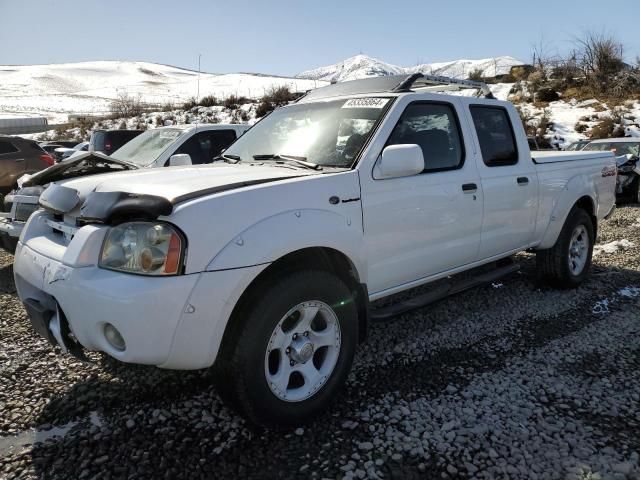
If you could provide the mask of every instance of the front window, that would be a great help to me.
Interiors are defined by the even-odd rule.
[[[162,129],[148,130],[132,139],[117,150],[111,155],[114,159],[136,164],[143,167],[152,164],[184,131],[181,129],[173,129]]]
[[[270,156],[296,157],[322,166],[351,167],[373,131],[375,125],[380,121],[391,102],[392,98],[376,98],[366,97],[327,101],[287,106],[276,110],[257,124],[235,142],[223,155],[230,157],[239,157],[240,161],[250,162]]]
[[[635,157],[638,157],[640,152],[640,142],[604,142],[600,143],[591,143],[584,147],[582,151],[612,151],[616,156],[620,156],[629,154]]]

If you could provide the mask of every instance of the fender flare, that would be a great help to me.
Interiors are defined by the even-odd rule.
[[[360,222],[351,220],[339,213],[320,209],[299,209],[281,212],[257,222],[237,235],[211,259],[205,270],[211,271],[232,269],[271,263],[288,254],[305,248],[322,247],[334,249],[346,256],[351,262],[356,270],[361,282],[366,283],[367,272],[364,254],[364,237]]]
[[[593,216],[598,217],[597,205],[598,207],[597,191],[593,179],[584,174],[580,174],[571,178],[554,200],[554,206],[552,210],[546,230],[539,245],[535,248],[540,249],[551,248],[556,242],[570,212],[580,199],[586,197],[591,201]]]

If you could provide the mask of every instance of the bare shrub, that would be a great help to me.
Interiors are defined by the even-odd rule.
[[[587,131],[588,130],[588,126],[586,123],[578,122],[577,122],[574,127],[575,131],[578,133],[583,133]]]
[[[559,100],[559,96],[555,89],[548,87],[542,87],[537,90],[535,96],[535,100],[541,102],[550,102]]]
[[[611,80],[625,68],[623,57],[623,45],[612,36],[605,33],[587,32],[584,36],[576,41],[578,49],[577,56],[577,61],[589,85],[597,92],[603,93],[607,92]]]
[[[625,137],[624,118],[626,111],[623,109],[615,109],[611,114],[603,118],[593,127],[589,133],[589,137],[592,139],[613,138],[620,138]]]
[[[237,109],[241,105],[245,104],[250,103],[250,100],[245,97],[241,96],[231,95],[224,100],[223,105],[226,108],[233,110]]]
[[[285,86],[273,87],[263,96],[256,110],[256,117],[260,118],[276,108],[276,107],[285,105],[293,101],[297,98],[297,95],[289,90],[289,88]]]
[[[471,71],[468,76],[468,79],[474,81],[483,81],[483,69],[479,68]]]
[[[116,98],[110,103],[110,111],[113,117],[126,118],[138,116],[143,112],[143,105],[141,99],[141,95],[133,96],[128,95],[125,91],[119,91]]]
[[[213,95],[210,95],[202,97],[198,103],[198,105],[206,107],[216,106],[220,105],[220,103],[217,98]]]
[[[263,96],[262,100],[269,102],[277,106],[282,106],[294,101],[297,97],[294,93],[290,91],[288,87],[284,86],[279,87],[273,87]]]
[[[195,97],[192,97],[183,103],[182,108],[185,110],[190,110],[198,105],[197,101]]]
[[[270,103],[263,100],[258,106],[256,109],[256,117],[259,118],[263,117],[275,108],[275,107],[270,104]]]

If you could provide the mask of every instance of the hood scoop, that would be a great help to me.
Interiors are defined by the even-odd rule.
[[[154,220],[161,216],[166,216],[171,214],[173,210],[173,204],[167,199],[159,196],[121,192],[92,192],[87,197],[81,208],[80,215],[75,221],[79,225],[93,223],[112,224],[132,220]]]

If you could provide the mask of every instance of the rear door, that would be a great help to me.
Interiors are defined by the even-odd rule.
[[[477,163],[482,185],[484,200],[484,212],[479,259],[485,259],[529,246],[534,232],[538,203],[538,182],[535,168],[526,142],[518,143],[513,126],[519,119],[516,114],[501,106],[490,104],[470,104],[469,109],[480,149]]]
[[[414,176],[379,180],[374,179],[370,172],[362,172],[361,182],[365,237],[369,264],[368,287],[372,294],[404,285],[472,262],[477,258],[482,218],[482,193],[479,187],[480,180],[471,150],[473,144],[464,139],[455,103],[438,101],[421,101],[408,104],[387,139],[386,145],[407,144],[418,144],[423,151],[425,166],[422,173]]]
[[[16,144],[8,139],[0,139],[0,192],[7,191],[12,188],[17,178],[18,178],[24,173],[26,161],[22,151],[20,151]]]

